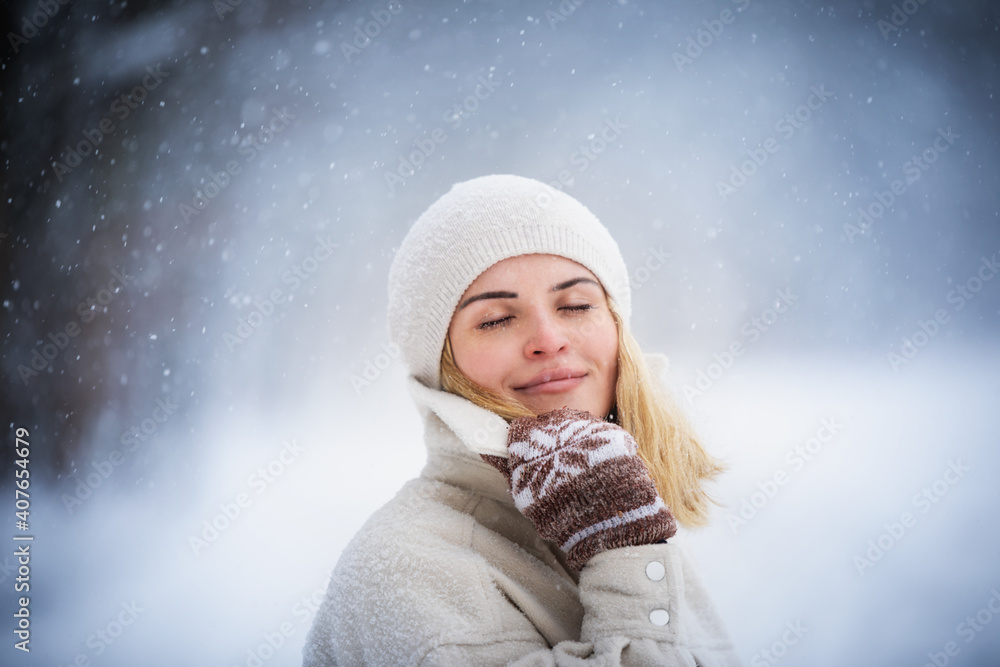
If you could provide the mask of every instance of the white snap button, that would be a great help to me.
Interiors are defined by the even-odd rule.
[[[665,567],[660,561],[653,561],[648,563],[645,570],[648,578],[653,581],[659,581],[663,579],[665,575]]]
[[[655,609],[650,613],[649,618],[654,625],[661,626],[667,625],[669,621],[669,613],[663,609]]]

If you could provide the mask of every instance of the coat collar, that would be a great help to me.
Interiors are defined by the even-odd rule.
[[[507,435],[509,424],[500,416],[476,405],[465,398],[443,391],[429,388],[410,375],[409,388],[414,399],[426,421],[430,412],[437,416],[453,433],[460,442],[472,453],[507,457]],[[433,444],[428,442],[429,448]]]
[[[503,418],[456,395],[429,388],[411,376],[410,389],[425,422],[424,438],[427,449],[427,462],[421,474],[422,477],[467,490],[513,507],[513,501],[508,491],[507,480],[495,469],[484,461],[479,454],[507,457],[506,439],[509,426]]]

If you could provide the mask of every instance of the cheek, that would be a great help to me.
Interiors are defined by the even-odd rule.
[[[502,381],[506,374],[508,364],[505,361],[506,357],[500,345],[483,342],[476,344],[461,344],[455,345],[453,341],[453,351],[457,367],[470,379],[481,386],[494,391],[499,391],[502,385]]]
[[[609,381],[613,384],[617,379],[617,364],[619,347],[617,329],[612,321],[609,328],[600,339],[594,352],[601,365],[610,374]]]

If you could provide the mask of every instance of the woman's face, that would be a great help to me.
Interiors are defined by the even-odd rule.
[[[574,261],[554,255],[533,254],[509,258],[494,265],[478,277],[463,294],[450,325],[449,336],[454,358],[459,369],[471,380],[497,394],[518,400],[538,415],[564,407],[585,410],[598,417],[605,417],[613,405],[617,378],[618,334],[603,290],[594,274]]]

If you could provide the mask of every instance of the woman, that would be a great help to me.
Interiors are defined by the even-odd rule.
[[[417,220],[395,256],[389,279],[389,330],[410,371],[410,388],[425,420],[427,467],[366,523],[342,554],[305,646],[305,665],[740,665],[676,532],[676,523],[693,527],[706,522],[709,501],[701,485],[722,469],[699,445],[685,420],[663,392],[627,329],[630,309],[628,274],[617,245],[595,216],[570,196],[536,181],[514,176],[487,176],[456,185]],[[661,371],[664,359],[649,357]]]

